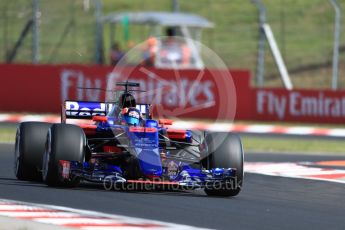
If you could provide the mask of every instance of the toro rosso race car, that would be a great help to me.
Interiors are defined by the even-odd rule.
[[[145,185],[151,188],[202,189],[210,196],[235,196],[240,192],[243,181],[243,150],[241,142],[237,135],[230,133],[184,130],[176,130],[172,128],[172,121],[165,119],[156,120],[152,119],[150,104],[137,104],[132,92],[140,85],[129,81],[116,84],[124,88],[114,103],[75,101],[65,101],[62,107],[61,123],[55,124],[40,122],[24,122],[19,125],[16,135],[15,150],[15,175],[20,180],[41,180],[49,186],[77,186],[81,181],[85,181],[103,184],[107,189],[114,188],[126,189],[131,185]],[[92,120],[93,124],[67,124],[66,119],[87,119]]]

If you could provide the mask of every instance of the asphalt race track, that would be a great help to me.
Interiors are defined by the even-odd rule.
[[[215,198],[207,197],[202,191],[192,192],[125,192],[105,191],[102,186],[97,186],[85,184],[78,188],[74,189],[50,188],[42,184],[30,182],[17,181],[14,176],[13,169],[13,144],[0,144],[0,198],[39,203],[49,204],[111,213],[190,225],[198,227],[224,229],[345,229],[345,184],[309,180],[267,176],[254,174],[246,174],[244,187],[240,195],[234,198]],[[247,161],[262,161],[281,162],[335,160],[344,160],[345,156],[305,156],[297,155],[256,153],[244,155]]]

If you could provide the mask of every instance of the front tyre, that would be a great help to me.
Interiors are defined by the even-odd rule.
[[[41,173],[42,163],[42,159],[45,147],[45,141],[48,129],[50,128],[51,124],[42,122],[22,122],[17,129],[16,135],[14,157],[14,168],[15,176],[20,180],[31,180],[38,181],[42,179]]]
[[[42,177],[44,182],[49,186],[68,186],[73,187],[78,185],[80,181],[80,178],[74,177],[67,179],[63,179],[61,173],[61,169],[59,163],[60,160],[72,161],[76,161],[82,163],[84,162],[86,146],[86,139],[85,134],[81,128],[77,126],[69,124],[54,124],[49,130],[47,136],[44,156],[43,158]]]
[[[213,132],[207,134],[203,143],[203,146],[205,146],[205,150],[201,152],[202,162],[203,166],[208,169],[221,168],[236,168],[236,174],[232,181],[226,186],[222,186],[206,187],[205,190],[206,194],[210,196],[235,196],[240,193],[243,182],[244,173],[243,168],[244,155],[243,150],[242,144],[240,138],[236,135],[232,133]]]

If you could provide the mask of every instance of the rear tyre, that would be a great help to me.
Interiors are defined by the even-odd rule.
[[[49,130],[47,135],[45,151],[43,159],[42,173],[43,181],[49,186],[64,186],[73,187],[78,185],[81,178],[75,177],[67,179],[63,179],[61,173],[61,168],[59,164],[60,160],[72,161],[76,161],[82,163],[84,162],[86,146],[86,139],[85,134],[81,128],[77,126],[69,124],[54,124]]]
[[[45,147],[45,143],[47,132],[51,125],[52,124],[40,122],[22,122],[17,129],[16,135],[14,157],[14,169],[15,175],[19,180],[23,180],[40,181],[42,177],[41,175],[42,163],[42,159]]]
[[[208,169],[219,168],[235,168],[237,169],[235,178],[231,182],[228,186],[217,186],[212,187],[207,186],[205,189],[206,194],[210,196],[235,196],[240,193],[243,182],[243,157],[244,157],[242,144],[240,139],[237,135],[230,133],[224,133],[217,132],[213,133],[210,133],[206,135],[203,146],[204,146],[204,151],[201,151],[201,157],[203,157],[202,163],[204,167]]]

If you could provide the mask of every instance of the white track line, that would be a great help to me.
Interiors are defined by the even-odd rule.
[[[192,226],[182,225],[138,218],[129,217],[120,215],[112,215],[99,212],[75,209],[65,207],[31,203],[0,199],[0,216],[3,216],[28,220],[35,222],[73,228],[94,230],[95,229],[186,229],[184,230],[201,229]]]

